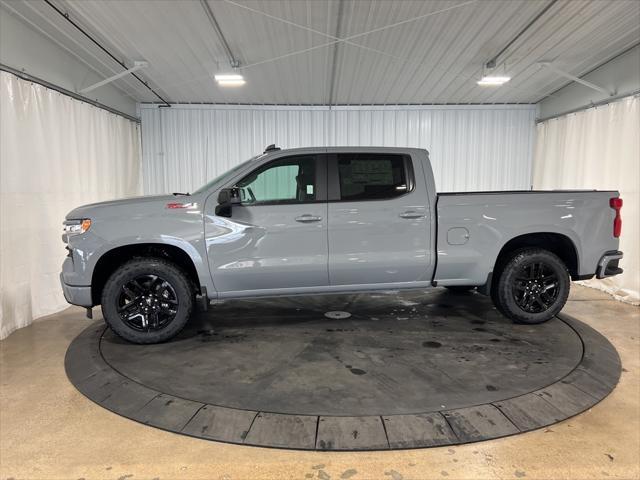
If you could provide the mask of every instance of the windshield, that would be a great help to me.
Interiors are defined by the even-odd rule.
[[[222,183],[233,176],[237,172],[256,159],[259,156],[255,156],[250,159],[243,162],[229,170],[220,175],[207,183],[194,192],[194,194],[202,193],[213,188],[217,183]]]

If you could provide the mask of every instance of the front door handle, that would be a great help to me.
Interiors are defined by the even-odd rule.
[[[424,217],[424,215],[418,212],[414,211],[406,211],[398,215],[401,216],[399,217],[406,219],[415,219]]]
[[[305,214],[295,218],[296,221],[302,223],[306,223],[317,222],[322,220],[322,217],[309,214]]]

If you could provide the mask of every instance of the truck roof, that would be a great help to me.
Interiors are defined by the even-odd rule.
[[[334,146],[330,147],[307,147],[287,149],[278,149],[272,148],[264,151],[267,155],[278,154],[278,155],[294,153],[308,154],[313,153],[326,153],[355,152],[384,153],[409,154],[415,152],[424,152],[428,153],[427,149],[400,147],[368,146]]]

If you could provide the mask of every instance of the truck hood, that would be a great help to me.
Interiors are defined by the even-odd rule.
[[[94,203],[81,206],[74,209],[66,215],[66,219],[96,218],[102,216],[109,216],[120,215],[126,217],[146,212],[152,213],[165,208],[167,203],[187,203],[195,201],[192,196],[156,195],[149,195]]]

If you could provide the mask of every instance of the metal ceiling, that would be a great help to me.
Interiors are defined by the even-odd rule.
[[[434,0],[430,1],[286,0],[255,1],[251,0],[133,0],[116,2],[95,0],[52,0],[54,4],[129,67],[137,60],[149,61],[149,67],[136,73],[168,101],[176,103],[313,104],[329,104],[536,103],[568,82],[550,69],[541,68],[537,62],[551,61],[555,67],[580,76],[640,42],[640,2],[636,0],[558,0],[523,33],[526,26],[549,6],[551,0]],[[61,45],[106,78],[124,69],[42,0],[2,0],[2,6]],[[498,59],[498,68],[513,77],[508,84],[493,89],[475,85],[485,63],[515,39]],[[144,85],[129,75],[114,83],[138,102],[159,101]],[[213,74],[231,72],[230,57],[238,61],[247,84],[238,88],[221,88],[214,82]]]

